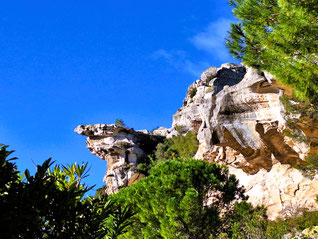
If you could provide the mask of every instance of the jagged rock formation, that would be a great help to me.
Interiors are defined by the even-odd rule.
[[[87,136],[86,143],[87,141],[87,148],[94,154],[107,161],[107,171],[104,180],[107,186],[106,194],[116,193],[121,187],[126,187],[144,177],[136,168],[138,164],[143,162],[148,154],[152,153],[158,143],[163,141],[164,137],[160,136],[152,135],[147,131],[136,131],[122,126],[99,124],[93,125],[80,125],[75,130],[76,133]]]
[[[253,69],[233,64],[224,64],[219,68],[213,67],[204,72],[199,80],[190,85],[182,106],[173,117],[173,124],[170,130],[162,127],[154,131],[152,135],[121,128],[115,126],[99,125],[79,126],[75,132],[88,136],[88,148],[95,154],[109,162],[106,176],[107,192],[117,192],[119,187],[127,186],[130,178],[137,173],[135,165],[144,159],[146,151],[138,139],[142,136],[144,140],[151,140],[151,151],[158,142],[165,137],[170,138],[181,133],[185,134],[190,131],[196,132],[199,143],[199,148],[195,158],[228,165],[230,172],[236,175],[241,184],[245,186],[250,202],[256,205],[264,204],[267,208],[269,216],[272,219],[302,207],[312,208],[318,208],[315,198],[318,194],[318,175],[313,179],[306,178],[296,169],[290,165],[301,164],[311,149],[309,145],[284,136],[283,132],[286,127],[285,110],[279,99],[285,91],[276,86],[270,74],[262,74]],[[306,134],[311,132],[304,130]]]

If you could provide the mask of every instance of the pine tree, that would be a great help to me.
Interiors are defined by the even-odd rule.
[[[231,54],[236,58],[239,59],[249,66],[255,67],[263,71],[267,71],[276,76],[277,80],[284,85],[295,88],[294,95],[301,100],[309,100],[316,103],[318,102],[318,18],[318,0],[229,0],[230,5],[234,6],[233,13],[235,17],[239,20],[239,23],[232,24],[227,41],[227,45]]]
[[[235,201],[239,199],[246,199],[243,188],[239,186],[237,181],[234,175],[230,175],[225,167],[214,164],[210,164],[204,161],[188,158],[190,159],[179,159],[167,160],[159,163],[150,170],[150,175],[127,188],[121,189],[119,193],[114,195],[115,199],[122,203],[133,207],[136,214],[134,217],[135,222],[129,229],[129,233],[123,236],[130,239],[137,238],[153,238],[204,239],[219,235],[226,230],[230,233],[230,221],[229,217],[232,212],[232,206]]]

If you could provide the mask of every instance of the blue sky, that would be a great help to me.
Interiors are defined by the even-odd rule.
[[[114,123],[117,118],[123,119],[127,126],[137,129],[152,129],[158,126],[171,127],[172,116],[182,104],[187,88],[193,81],[199,78],[202,71],[211,66],[218,66],[226,62],[234,62],[224,46],[224,39],[233,19],[226,0],[182,0],[97,0],[93,1],[73,0],[54,0],[23,1],[3,1],[0,10],[0,83],[1,90],[0,141],[16,151],[14,155],[19,158],[17,164],[21,171],[28,167],[33,173],[35,169],[34,164],[40,164],[50,156],[58,163],[88,162],[91,166],[90,175],[85,181],[90,185],[104,186],[102,181],[106,168],[106,163],[90,153],[86,148],[85,137],[76,135],[73,130],[78,124]]]

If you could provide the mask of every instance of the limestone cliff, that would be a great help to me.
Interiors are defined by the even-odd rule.
[[[138,172],[137,167],[138,163],[142,163],[146,158],[146,155],[152,153],[158,143],[163,141],[164,137],[160,136],[151,135],[146,131],[136,131],[122,126],[99,124],[93,125],[84,125],[78,126],[75,130],[76,133],[87,136],[86,143],[87,141],[87,147],[91,152],[107,162],[107,171],[104,180],[107,186],[106,193],[116,193],[120,188],[129,186],[130,184],[145,176]]]
[[[169,138],[181,133],[185,134],[190,131],[196,132],[199,143],[199,148],[195,158],[228,165],[230,172],[236,175],[241,184],[245,186],[250,202],[255,205],[263,204],[267,207],[270,218],[275,218],[280,215],[288,214],[298,208],[304,207],[312,209],[318,208],[314,198],[318,195],[318,174],[312,179],[304,177],[301,172],[291,166],[301,164],[311,149],[308,144],[286,137],[283,132],[286,127],[286,118],[285,109],[279,98],[285,93],[275,83],[270,75],[260,73],[253,69],[233,64],[224,64],[219,68],[213,67],[204,72],[199,80],[190,85],[182,106],[173,117],[173,126],[169,129],[161,127],[152,133],[146,132],[138,132],[128,129],[111,125],[98,125],[78,126],[75,131],[80,134],[88,136],[87,141],[88,148],[95,154],[108,162],[107,172],[105,178],[108,193],[117,192],[119,188],[126,186],[137,178],[142,176],[136,171],[136,165],[145,159],[146,154],[154,150],[157,144],[165,137]],[[314,134],[309,130],[304,130],[303,134]]]

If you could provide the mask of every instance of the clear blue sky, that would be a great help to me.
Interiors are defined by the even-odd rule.
[[[40,164],[46,159],[50,157],[62,164],[86,161],[91,165],[90,176],[86,181],[89,185],[97,184],[97,188],[104,185],[102,181],[106,168],[106,163],[86,150],[85,137],[75,134],[73,130],[78,124],[112,123],[118,118],[123,119],[128,126],[137,129],[150,129],[160,126],[171,127],[172,116],[182,104],[188,85],[199,78],[201,72],[211,66],[219,66],[223,63],[234,61],[228,54],[224,46],[224,38],[233,18],[226,0],[97,0],[92,1],[74,0],[32,0],[26,1],[3,1],[0,10],[0,100],[1,104],[0,125],[0,142],[17,151],[13,155],[18,157],[18,166],[21,171],[28,167],[34,173],[34,164]]]

